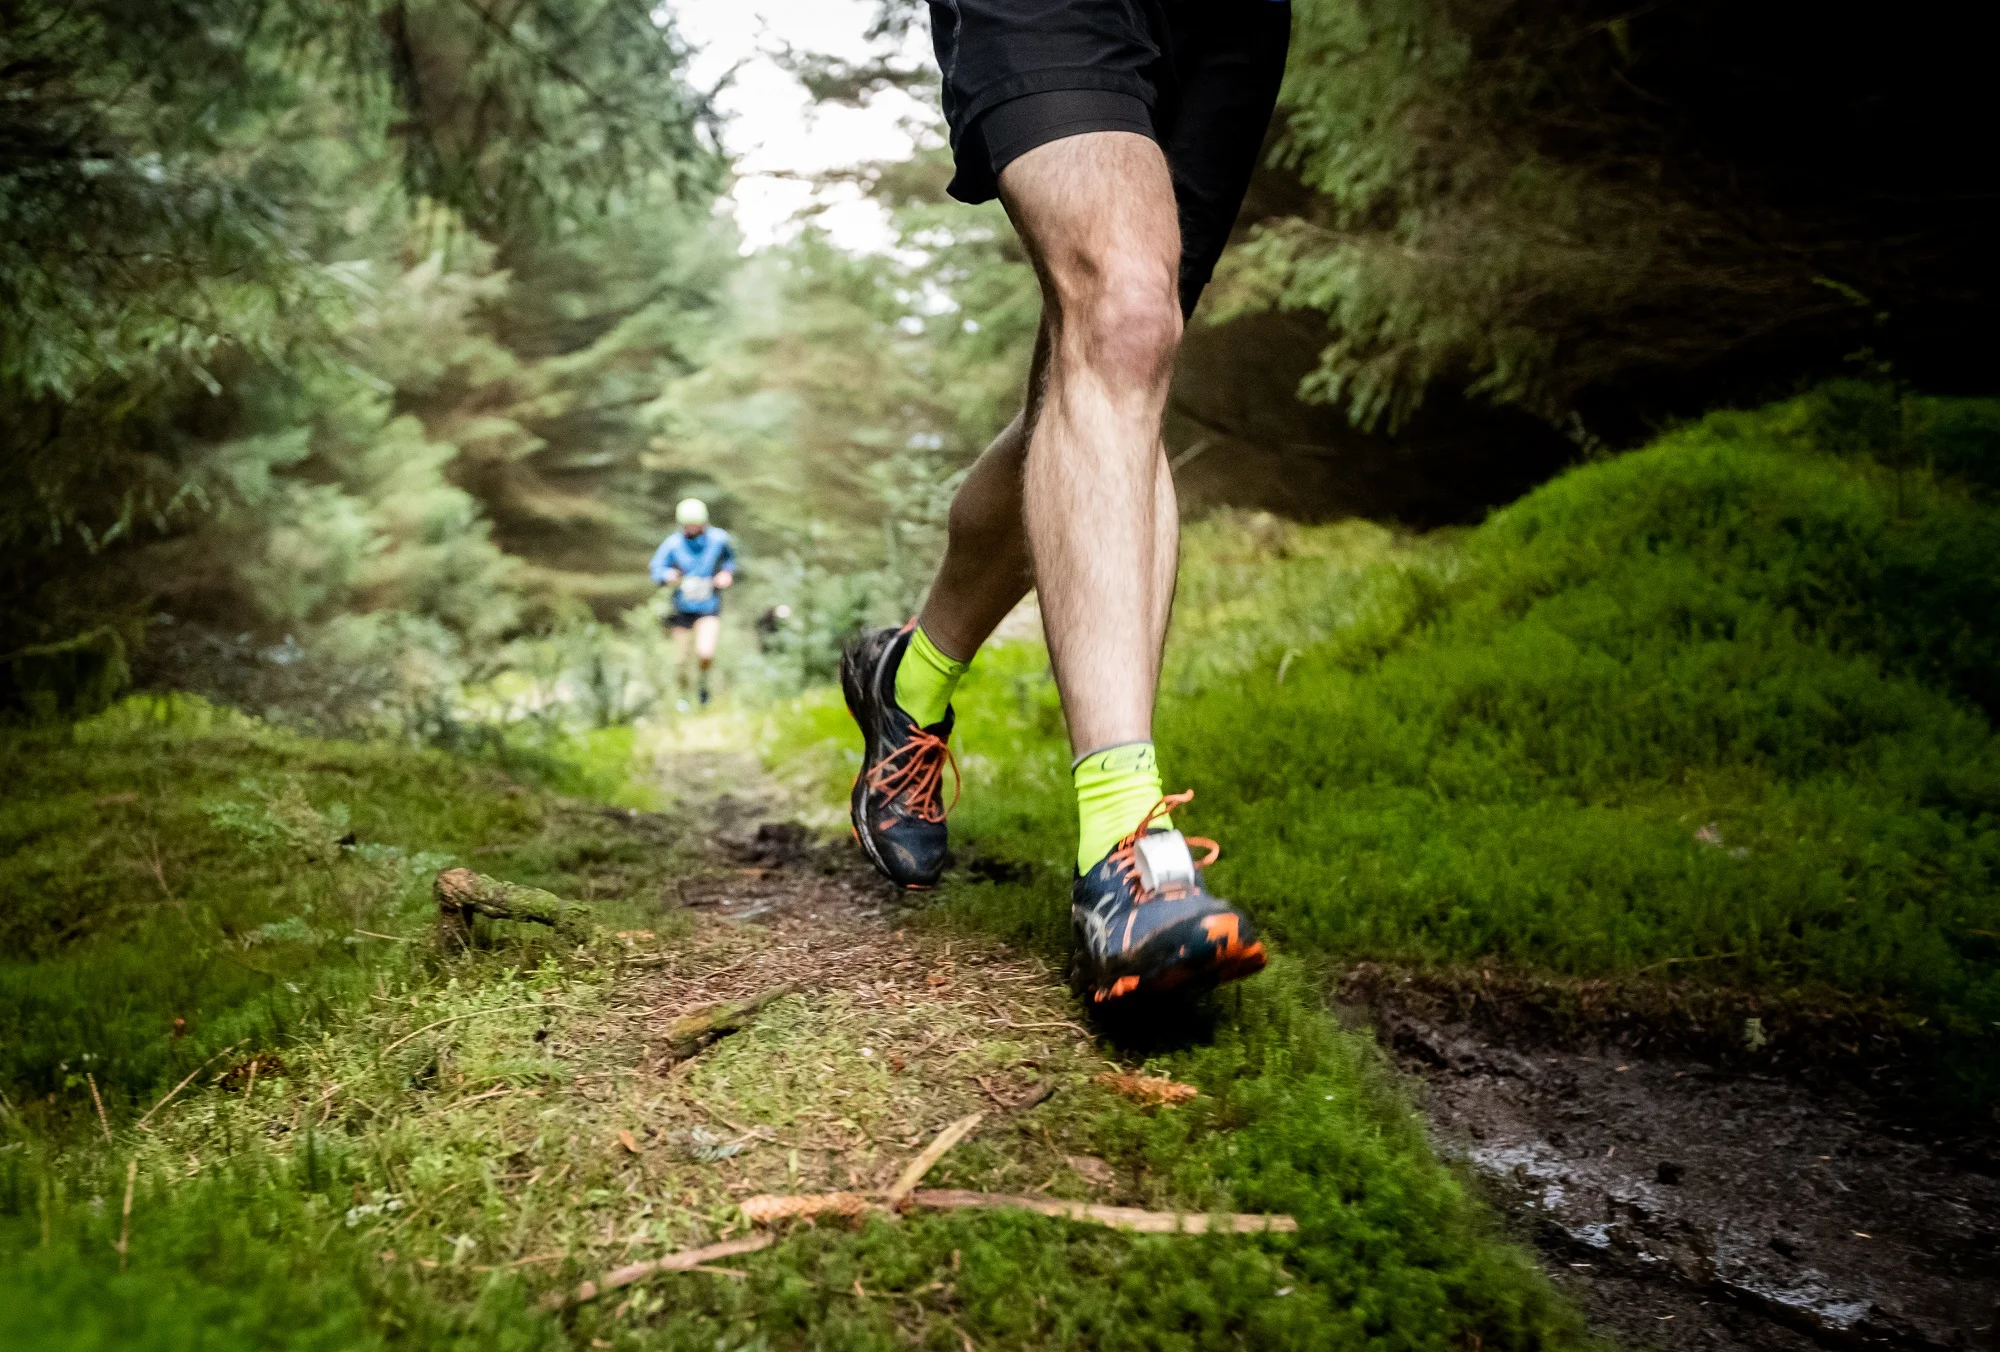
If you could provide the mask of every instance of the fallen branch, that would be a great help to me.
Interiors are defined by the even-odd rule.
[[[138,1129],[148,1129],[148,1124],[153,1116],[213,1062],[236,1048],[240,1044],[234,1043],[211,1057],[195,1069],[150,1108],[147,1112],[135,1125]]]
[[[981,1123],[984,1114],[975,1112],[948,1125],[905,1169],[888,1192],[886,1202],[889,1207],[898,1208],[923,1178],[948,1151]]]
[[[472,917],[546,924],[567,938],[581,941],[591,936],[590,909],[579,903],[568,901],[546,891],[496,879],[460,867],[439,872],[433,884],[439,908],[439,939],[446,947],[468,947],[472,936]]]
[[[129,1251],[130,1223],[138,1163],[136,1154],[129,1161],[122,1210],[121,1233],[116,1248],[119,1258],[119,1270],[122,1274],[126,1269]]]
[[[918,1190],[910,1196],[908,1205],[931,1209],[991,1208],[996,1209],[1027,1209],[1043,1215],[1092,1223],[1119,1229],[1147,1233],[1230,1233],[1297,1232],[1297,1220],[1287,1214],[1232,1214],[1180,1213],[1098,1205],[1050,1198],[953,1190]]]
[[[476,1264],[468,1265],[468,1270],[480,1272],[505,1271],[527,1266],[550,1262],[560,1262],[568,1256],[563,1253],[551,1253],[520,1258],[505,1263],[485,1265]]]
[[[797,984],[788,982],[741,1001],[715,1005],[677,1017],[667,1026],[665,1056],[669,1061],[684,1059],[724,1035],[742,1029],[765,1006],[797,991]]]
[[[1098,1205],[1052,1198],[955,1190],[915,1190],[906,1197],[903,1206],[939,1210],[964,1209],[1025,1209],[1042,1215],[1142,1233],[1289,1233],[1298,1231],[1297,1219],[1285,1214],[1234,1213],[1218,1216]],[[857,1192],[797,1195],[760,1195],[740,1203],[742,1214],[755,1225],[772,1225],[779,1221],[834,1216],[849,1220],[871,1213],[894,1213],[884,1202]]]
[[[1675,965],[1732,959],[1743,956],[1741,951],[1717,953],[1687,957],[1673,957],[1636,969],[1637,975]]]
[[[571,1293],[554,1292],[543,1299],[544,1309],[555,1310],[568,1305],[581,1304],[659,1273],[691,1270],[702,1267],[718,1259],[759,1251],[774,1243],[774,1236],[763,1234],[718,1243],[615,1269],[594,1281],[585,1281]]]
[[[87,1071],[86,1077],[101,1125],[105,1142],[109,1144],[112,1140],[112,1134],[108,1122],[108,1117],[92,1073]]]

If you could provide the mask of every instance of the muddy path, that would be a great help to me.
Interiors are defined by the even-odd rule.
[[[977,938],[940,935],[906,925],[911,896],[881,881],[844,839],[830,844],[787,815],[788,801],[748,755],[709,751],[676,755],[668,764],[702,837],[704,864],[673,888],[693,932],[676,945],[673,960],[630,977],[625,998],[643,1002],[653,1026],[688,1011],[789,986],[804,999],[790,1026],[736,1035],[666,1073],[644,1128],[651,1137],[713,1166],[723,1193],[881,1190],[942,1126],[971,1112],[984,1114],[972,1149],[937,1168],[944,1179],[962,1157],[978,1161],[985,1186],[1026,1192],[1052,1186],[1084,1200],[1103,1200],[1122,1191],[1110,1165],[1063,1145],[1064,1129],[1044,1110],[1117,1065],[1104,1057],[1077,1017],[1061,975],[1041,960]]]
[[[1367,1000],[1350,1012],[1373,1023],[1379,1039],[1417,1082],[1440,1149],[1466,1162],[1600,1329],[1631,1345],[1665,1348],[1892,1349],[2000,1348],[2000,1185],[1990,1141],[1941,1136],[1885,1118],[1879,1105],[1851,1087],[1724,1068],[1685,1056],[1641,1056],[1615,1043],[1550,1047],[1501,1028],[1442,1017],[1435,1001],[1399,998],[1393,986],[1371,978],[1347,983]]]

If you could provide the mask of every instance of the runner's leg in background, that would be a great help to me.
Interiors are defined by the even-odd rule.
[[[921,627],[947,656],[968,663],[989,635],[1034,585],[1024,519],[1023,474],[1028,444],[1047,370],[1048,331],[1045,323],[1036,340],[1025,406],[979,457],[954,497],[949,514],[947,549],[920,616]]]
[[[696,619],[691,631],[694,650],[699,668],[699,699],[705,705],[709,699],[709,673],[718,647],[720,627],[720,615],[707,615]]]
[[[689,670],[693,651],[693,631],[691,627],[680,625],[670,625],[670,631],[673,636],[676,657],[675,666],[677,690],[683,698],[687,694],[690,682]]]

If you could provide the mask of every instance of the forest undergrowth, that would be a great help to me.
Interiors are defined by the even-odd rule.
[[[1417,538],[1361,523],[1311,528],[1233,515],[1191,529],[1159,733],[1168,774],[1199,789],[1185,823],[1224,842],[1214,881],[1272,930],[1274,967],[1167,1028],[1083,1030],[1059,985],[1069,828],[1060,709],[1036,644],[984,653],[961,695],[959,867],[933,905],[888,919],[845,850],[745,871],[716,856],[701,794],[745,787],[740,769],[711,782],[649,756],[644,723],[505,758],[312,739],[188,699],[135,698],[75,727],[5,733],[8,928],[0,986],[10,1037],[0,1075],[0,1340],[11,1346],[832,1347],[1583,1346],[1589,1335],[1462,1177],[1440,1161],[1379,1051],[1326,1007],[1338,963],[1478,964],[1812,1003],[1866,1002],[1889,1025],[1930,1032],[1941,1093],[1957,1104],[1986,1102],[1996,986],[1991,633],[1995,516],[1978,475],[2000,421],[1993,407],[1842,386],[1756,413],[1717,415],[1639,453],[1582,467],[1469,532]],[[797,1231],[766,1251],[558,1314],[542,1301],[618,1264],[742,1234],[746,1192],[879,1187],[944,1119],[979,1106],[994,1120],[938,1167],[936,1182],[1159,1207],[1288,1212],[1297,1236],[1132,1237],[1033,1216],[958,1213]],[[831,821],[852,761],[854,736],[832,692],[709,719],[739,754],[760,721],[765,762]],[[462,954],[435,945],[429,880],[448,863],[547,888],[593,907],[588,942],[498,924]],[[654,1054],[656,1019],[789,973],[808,978],[736,1037],[676,1068]],[[1197,1087],[1191,1104],[1145,1109],[1095,1085],[1106,1059]],[[688,906],[689,887],[745,897],[750,924]]]
[[[1306,968],[1292,962],[1207,1010],[1162,1046],[1121,1048],[1081,1028],[1054,964],[977,935],[948,912],[898,925],[877,917],[880,888],[843,849],[778,868],[733,868],[710,843],[699,791],[643,812],[591,800],[692,780],[689,761],[658,774],[631,730],[576,746],[566,776],[391,745],[317,741],[191,700],[137,699],[70,730],[8,733],[9,772],[34,792],[8,802],[6,895],[34,903],[7,935],[8,1056],[0,1080],[0,1342],[10,1347],[1076,1347],[1577,1347],[1582,1325],[1426,1140],[1421,1123],[1371,1043],[1319,1011]],[[950,1213],[794,1230],[774,1247],[557,1313],[545,1303],[624,1263],[743,1235],[746,1193],[882,1188],[942,1123],[975,1108],[987,1124],[934,1170],[934,1184],[1184,1210],[1234,1209],[1295,1215],[1297,1235],[1137,1236],[1019,1213]],[[581,944],[526,925],[484,922],[470,951],[439,947],[428,883],[454,863],[587,902],[595,933]],[[738,1035],[687,1061],[661,1055],[661,1026],[682,1009],[796,982]],[[1108,1068],[1176,1075],[1200,1095],[1172,1109],[1132,1103],[1096,1082]],[[717,897],[751,899],[755,924],[705,909]],[[718,779],[734,795],[755,789],[755,770]]]

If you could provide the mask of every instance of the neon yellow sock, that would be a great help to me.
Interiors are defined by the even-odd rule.
[[[898,666],[894,686],[895,702],[922,727],[934,725],[944,717],[955,689],[970,664],[950,657],[934,644],[922,627],[917,626]]]
[[[1153,742],[1128,743],[1095,751],[1080,759],[1072,768],[1079,813],[1078,870],[1084,873],[1099,863],[1122,838],[1131,833],[1148,811],[1164,797]],[[1171,827],[1170,818],[1164,814],[1154,819],[1153,826]]]

